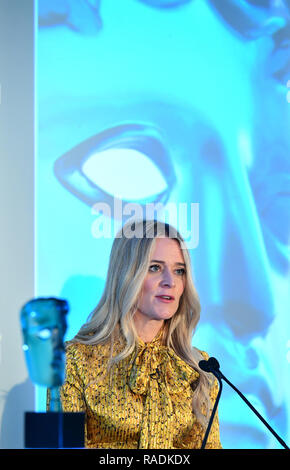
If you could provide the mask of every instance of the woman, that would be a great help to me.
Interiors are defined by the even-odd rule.
[[[198,361],[208,356],[191,346],[192,335],[200,316],[200,305],[190,272],[190,259],[181,236],[172,226],[155,221],[141,221],[125,225],[115,238],[112,248],[107,278],[103,295],[99,303],[79,332],[69,343],[66,354],[66,378],[61,390],[62,411],[84,411],[86,415],[85,446],[92,448],[132,448],[155,449],[200,448],[214,399],[217,393],[217,386],[198,366]],[[216,416],[207,443],[207,448],[220,448],[218,419]]]

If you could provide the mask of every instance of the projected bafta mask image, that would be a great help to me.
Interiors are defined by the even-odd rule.
[[[55,267],[60,259],[65,260],[61,269],[52,275],[56,286],[68,284],[72,277],[71,260],[73,251],[74,276],[89,272],[102,278],[111,246],[109,238],[94,238],[92,229],[99,216],[92,211],[96,202],[111,206],[111,227],[115,221],[114,201],[119,197],[124,203],[199,203],[199,245],[190,252],[202,307],[201,321],[197,332],[198,343],[218,358],[233,382],[256,403],[283,436],[289,428],[289,395],[284,387],[277,393],[277,358],[273,351],[278,351],[281,364],[279,372],[288,382],[289,364],[285,359],[289,318],[286,280],[290,265],[289,247],[290,147],[290,106],[286,99],[290,74],[290,1],[210,0],[96,0],[91,2],[66,0],[39,0],[38,62],[39,154],[37,170],[39,206],[37,228],[44,244],[55,254]],[[272,443],[253,415],[246,413],[225,386],[221,409],[223,441],[225,447],[271,447]],[[38,283],[47,280],[46,250],[38,250]],[[86,310],[86,296],[78,296],[82,303],[72,310],[72,322],[78,330],[81,310]],[[51,230],[60,220],[65,228],[55,238]],[[75,295],[73,286],[67,295]]]
[[[50,298],[36,298],[26,303],[21,310],[20,317],[24,343],[23,348],[30,378],[34,384],[51,388],[55,388],[62,385],[64,378],[65,360],[64,337],[67,327],[66,317],[69,310],[68,302],[62,299]]]

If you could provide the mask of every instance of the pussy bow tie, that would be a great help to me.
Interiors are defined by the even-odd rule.
[[[199,379],[199,373],[182,360],[171,348],[161,345],[157,340],[149,343],[140,342],[137,355],[133,357],[129,369],[129,386],[132,391],[137,394],[143,395],[147,393],[149,385],[152,380],[156,381],[160,384],[164,384],[167,390],[170,395],[181,392],[186,387],[195,382]]]
[[[144,397],[143,406],[143,416],[140,430],[139,447],[145,449],[168,448],[172,448],[175,423],[176,418],[174,410],[173,402],[183,401],[182,397],[188,396],[188,393],[182,394],[185,388],[189,389],[192,384],[198,381],[199,374],[175,354],[173,350],[155,341],[146,344],[140,341],[137,355],[133,355],[128,371],[128,384],[131,391]],[[184,407],[184,402],[179,405]]]

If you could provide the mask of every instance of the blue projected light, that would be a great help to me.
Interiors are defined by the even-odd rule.
[[[289,100],[290,66],[290,1],[202,0],[137,0],[59,1],[39,0],[39,26],[37,34],[37,69],[38,148],[36,169],[37,227],[36,277],[39,296],[48,294],[68,299],[71,307],[68,322],[67,340],[76,333],[100,298],[103,290],[113,236],[98,238],[94,235],[95,204],[106,204],[110,209],[106,221],[121,224],[122,214],[115,214],[115,203],[162,203],[165,208],[174,205],[199,203],[199,245],[190,250],[195,280],[202,307],[201,320],[194,338],[194,345],[218,358],[222,371],[244,394],[286,442],[290,442],[289,356],[290,332],[289,308],[290,302],[290,107]],[[225,385],[219,408],[221,439],[224,448],[279,448],[277,442],[233,391]],[[45,409],[44,393],[38,390],[38,409]]]

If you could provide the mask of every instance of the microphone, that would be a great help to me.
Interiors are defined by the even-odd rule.
[[[220,397],[222,389],[222,378],[232,388],[243,400],[270,431],[275,437],[278,441],[285,449],[290,449],[286,444],[255,408],[243,394],[224,376],[220,370],[220,365],[216,358],[211,357],[207,360],[201,360],[199,363],[199,368],[206,372],[211,372],[217,379],[219,383],[219,389],[207,428],[202,444],[201,448],[205,448],[206,443],[208,436]]]

